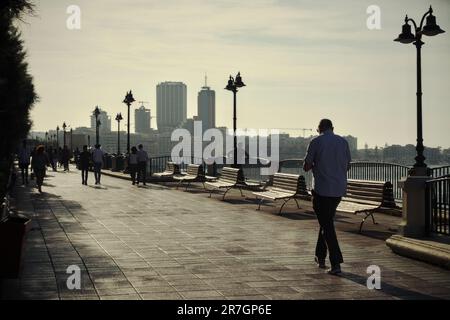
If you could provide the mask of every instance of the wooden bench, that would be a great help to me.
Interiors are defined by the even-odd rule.
[[[387,209],[394,209],[398,210],[399,208],[396,204],[393,195],[393,186],[391,182],[370,181],[364,180],[355,180],[349,179],[347,185],[347,192],[339,205],[337,210],[354,212],[356,214],[364,212],[365,216],[360,224],[359,231],[361,233],[364,222],[370,216],[374,224],[377,224],[374,217],[374,211],[381,211]]]
[[[283,207],[292,199],[296,202],[297,208],[301,208],[298,203],[297,198],[310,198],[310,197],[306,189],[306,185],[304,177],[300,175],[281,173],[275,173],[272,182],[272,186],[268,187],[265,191],[259,192],[253,192],[253,195],[255,195],[257,200],[260,199],[257,210],[260,210],[261,205],[264,200],[268,200],[272,201],[283,200],[284,202],[279,210],[279,214],[281,214]]]
[[[155,173],[152,175],[159,178],[169,178],[174,176],[180,174],[180,169],[179,165],[174,163],[175,162],[167,162],[166,165],[165,172]]]
[[[206,182],[206,186],[212,187],[209,197],[212,197],[212,192],[221,189],[225,189],[222,200],[224,200],[227,193],[233,188],[238,188],[242,197],[243,195],[242,189],[257,189],[261,188],[261,183],[254,183],[246,181],[244,174],[242,169],[238,168],[227,167],[223,167],[220,176],[216,181],[210,182]]]
[[[206,176],[202,165],[188,164],[186,174],[182,174],[174,175],[173,178],[179,182],[176,188],[178,189],[184,182],[188,182],[185,190],[187,190],[191,183],[194,182],[200,182],[202,183],[205,190],[206,190],[205,183],[207,181],[215,180],[217,178],[213,177],[210,177]]]

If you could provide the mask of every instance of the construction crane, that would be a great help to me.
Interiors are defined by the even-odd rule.
[[[144,104],[148,104],[151,102],[145,101],[138,101],[139,104],[141,104],[141,106],[144,106]]]

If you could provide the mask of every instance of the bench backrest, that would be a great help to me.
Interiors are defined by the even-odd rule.
[[[174,163],[175,162],[167,162],[166,165],[166,170],[164,171],[170,172],[174,174],[178,174],[180,173],[180,169],[179,165]]]
[[[200,176],[204,175],[203,168],[203,166],[201,165],[189,164],[187,167],[187,174],[189,175],[196,176]]]
[[[302,194],[307,195],[306,185],[304,177],[300,175],[291,174],[283,173],[275,173],[273,177],[272,189],[279,191],[289,191],[295,194]]]
[[[360,202],[360,203],[373,202],[378,203],[384,207],[396,207],[395,202],[393,196],[393,187],[391,182],[373,181],[359,180],[355,180],[349,179],[347,185],[347,193],[345,197],[347,201]]]
[[[237,183],[241,181],[244,181],[244,177],[242,169],[229,167],[223,167],[220,175],[219,180],[222,181],[228,182]]]

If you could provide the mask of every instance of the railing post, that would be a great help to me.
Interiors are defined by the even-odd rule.
[[[430,196],[431,195],[430,188],[431,184],[427,182],[426,184],[425,191],[425,232],[426,236],[429,236],[431,231],[432,219],[431,201]]]

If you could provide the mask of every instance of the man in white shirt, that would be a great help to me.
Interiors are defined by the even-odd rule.
[[[143,150],[143,146],[141,143],[138,147],[137,157],[138,163],[138,170],[137,185],[139,185],[139,182],[142,181],[144,186],[146,185],[146,170],[147,166],[148,156],[147,152]]]
[[[97,144],[94,149],[92,154],[94,166],[95,185],[100,184],[101,176],[101,171],[103,164],[103,160],[104,154],[102,150],[101,149],[101,145]]]
[[[334,134],[332,121],[328,119],[322,119],[319,124],[318,131],[320,135],[312,140],[308,148],[306,157],[304,161],[304,170],[308,171],[312,169],[314,178],[313,197],[313,207],[320,225],[319,235],[316,247],[316,261],[320,268],[325,268],[325,260],[328,250],[331,267],[328,271],[329,274],[337,275],[341,273],[340,264],[343,263],[343,259],[336,235],[334,224],[334,219],[337,207],[340,202],[342,197],[346,194],[347,184],[347,172],[350,167],[351,157],[348,142],[343,138]]]

